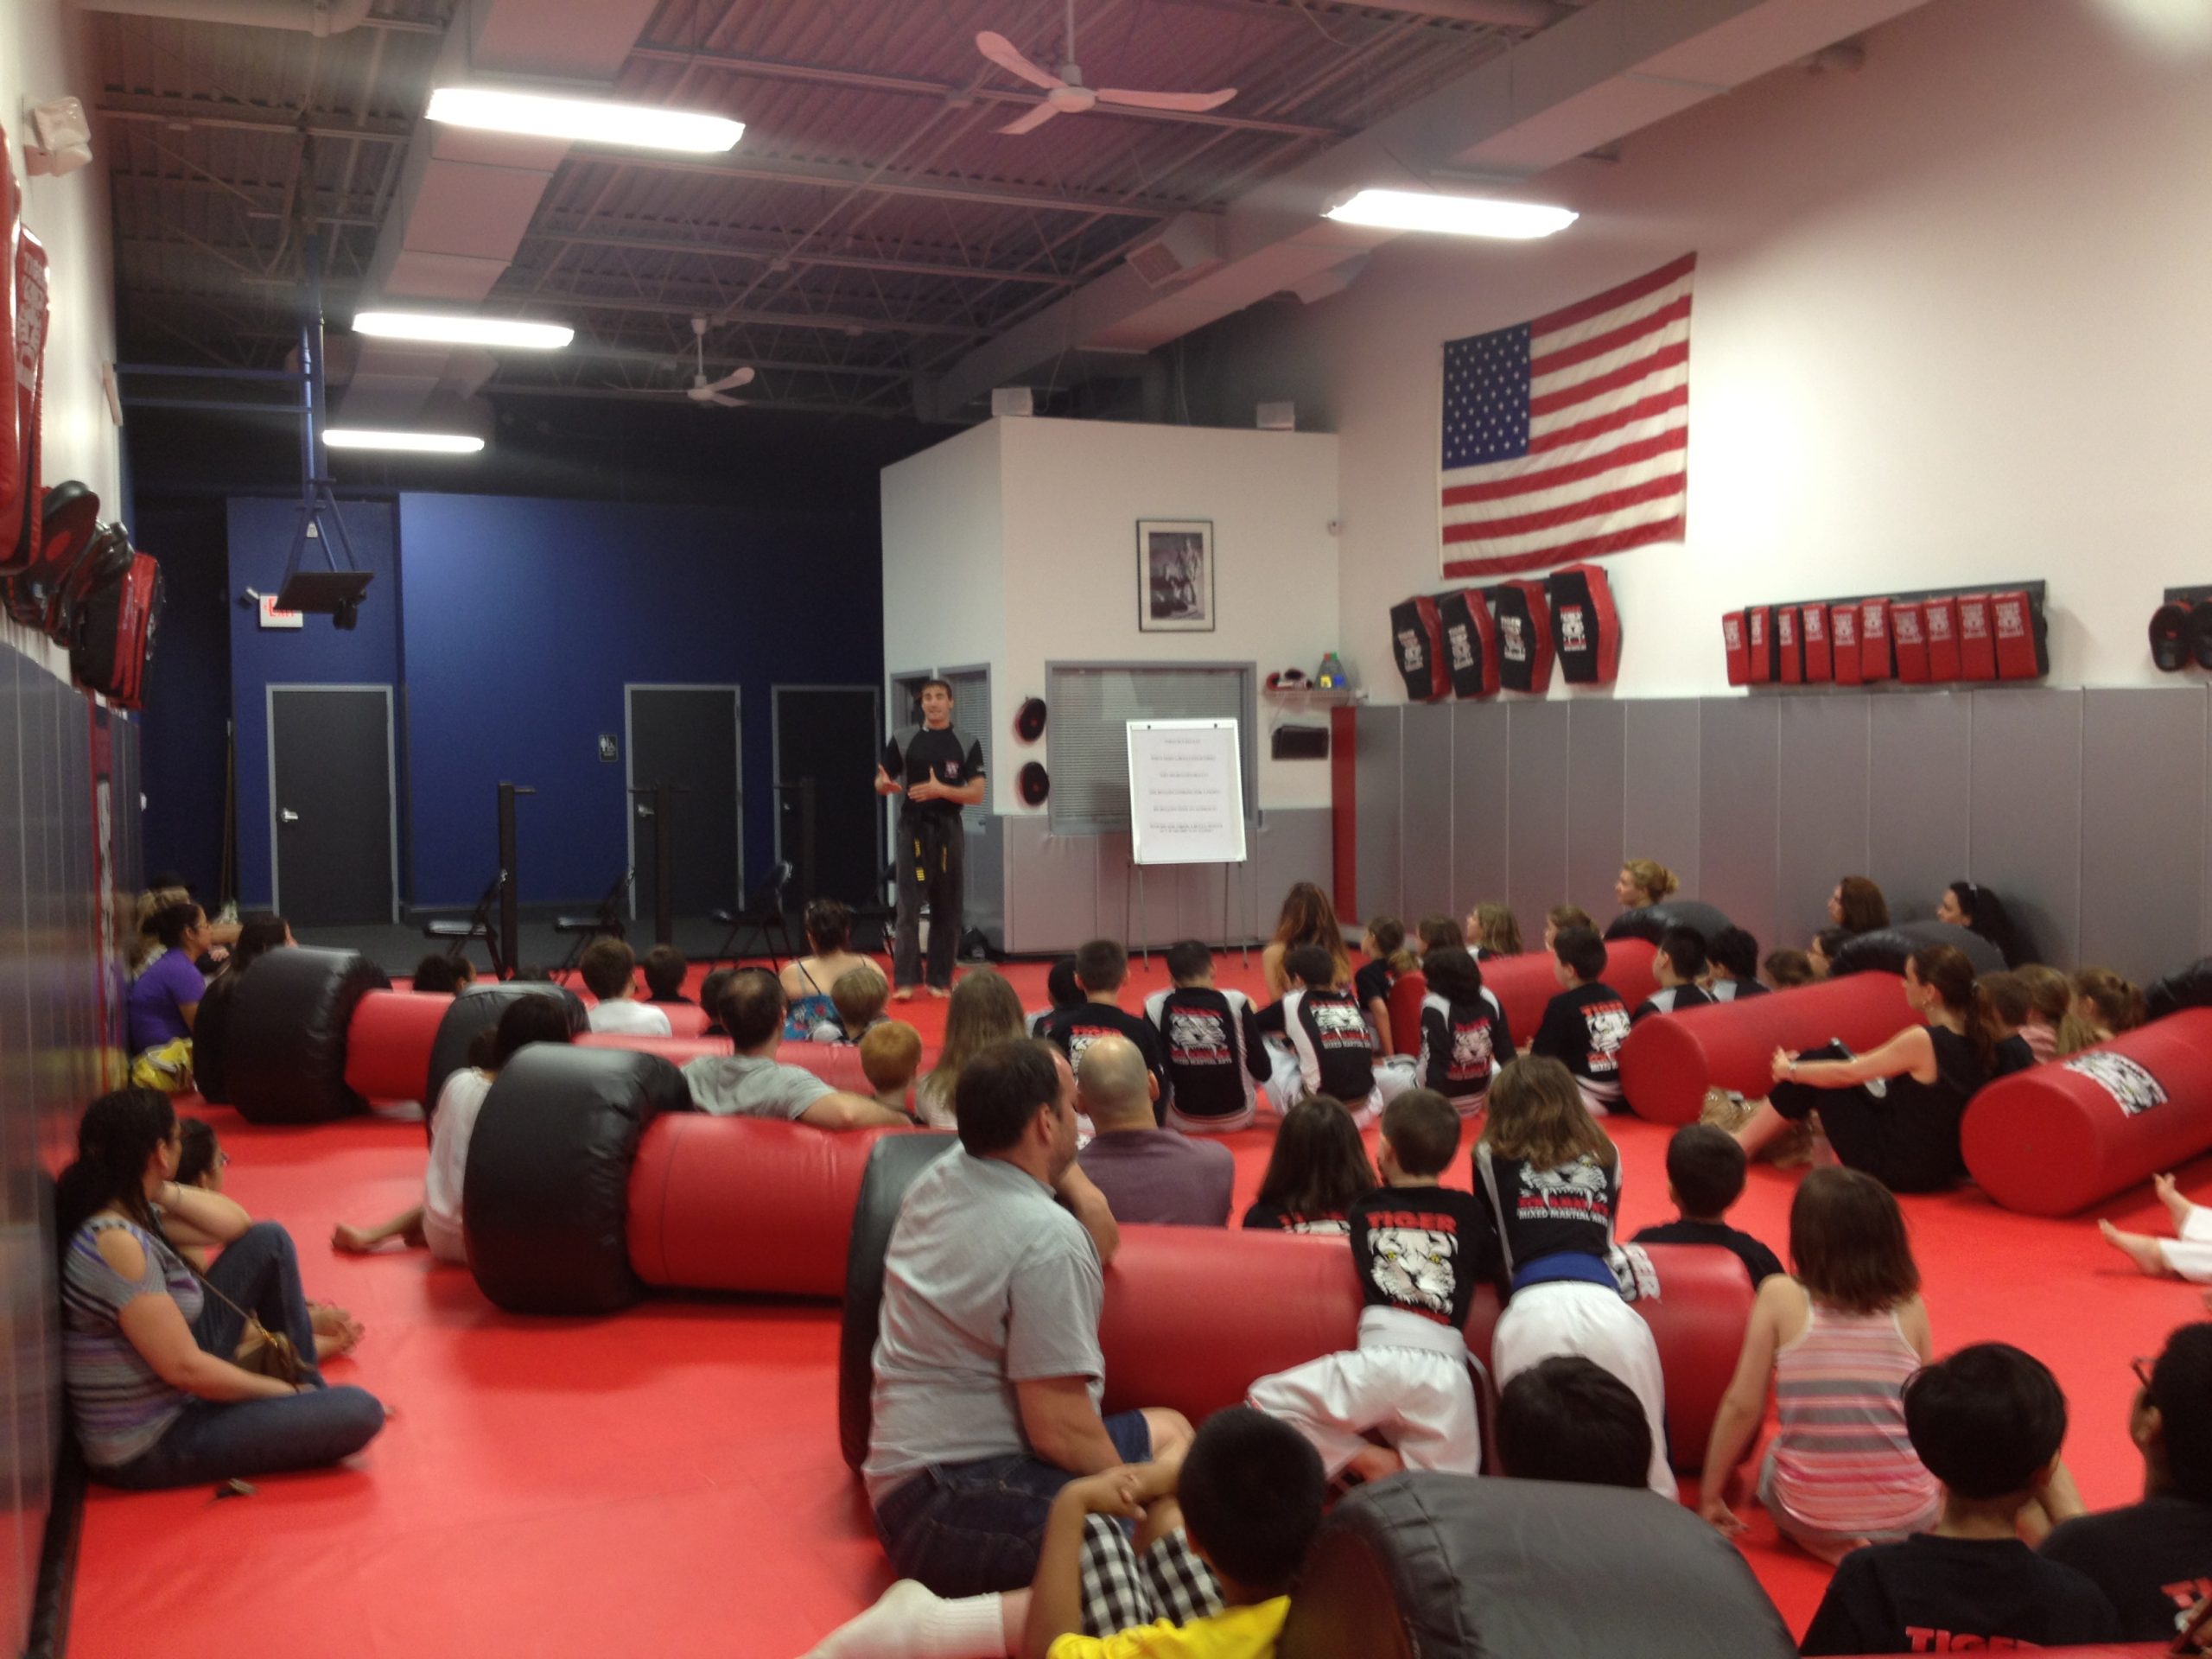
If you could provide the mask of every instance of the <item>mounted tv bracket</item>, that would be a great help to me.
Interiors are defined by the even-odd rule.
[[[300,326],[300,355],[306,394],[301,410],[302,499],[276,603],[280,610],[330,614],[338,629],[353,630],[372,574],[358,568],[327,472],[321,439],[326,423],[324,327],[321,286],[321,258],[319,236],[310,229],[305,241],[306,283]],[[311,541],[320,549],[325,569],[302,569],[302,559]]]

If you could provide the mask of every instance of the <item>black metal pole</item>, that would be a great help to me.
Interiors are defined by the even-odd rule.
[[[653,786],[655,868],[655,923],[657,944],[672,945],[673,922],[672,861],[672,823],[671,809],[674,788],[663,779]]]
[[[812,776],[804,776],[799,781],[800,812],[799,840],[801,882],[800,891],[804,900],[810,903],[818,894],[817,878],[817,781]]]
[[[502,781],[498,787],[498,817],[499,856],[500,876],[499,964],[511,977],[518,964],[519,910],[516,801],[518,796],[536,793],[535,788]]]

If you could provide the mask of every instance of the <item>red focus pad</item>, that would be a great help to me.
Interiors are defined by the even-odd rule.
[[[1998,677],[2009,680],[2040,678],[2048,673],[2045,622],[2039,606],[2026,591],[1998,592],[1988,595]]]
[[[454,997],[448,994],[372,990],[356,1006],[348,1026],[345,1078],[346,1086],[370,1102],[421,1101],[426,1088],[431,1052],[438,1029]]]
[[[1969,1172],[1990,1198],[2010,1211],[2052,1217],[2071,1214],[2164,1170],[2173,1169],[2212,1147],[2212,1008],[2186,1008],[2083,1052],[1998,1080],[1974,1096],[1962,1123],[1961,1147]]]
[[[1774,680],[1777,666],[1770,607],[1751,607],[1745,612],[1745,626],[1748,679],[1750,683],[1766,683]]]
[[[1394,655],[1408,700],[1427,702],[1440,699],[1450,688],[1444,652],[1442,625],[1435,599],[1421,594],[1391,607],[1389,616]]]
[[[1553,642],[1564,680],[1572,684],[1611,684],[1618,677],[1620,638],[1618,617],[1605,570],[1593,564],[1573,564],[1552,572],[1544,582],[1549,606]]]
[[[1889,602],[1885,597],[1861,601],[1857,607],[1861,679],[1868,683],[1893,677],[1894,665],[1888,621]]]
[[[1994,640],[1987,595],[1963,595],[1956,601],[1959,625],[1960,678],[1971,681],[1989,681],[1998,677]]]
[[[1553,664],[1552,644],[1545,611],[1546,597],[1542,583],[1533,581],[1509,581],[1497,584],[1492,592],[1499,642],[1502,684],[1506,690],[1541,694],[1548,690]]]
[[[1841,603],[1830,607],[1828,620],[1832,647],[1833,680],[1838,684],[1859,684],[1865,680],[1859,641],[1859,611],[1855,603]]]
[[[1725,613],[1722,618],[1727,683],[1731,685],[1742,685],[1749,683],[1749,658],[1745,613],[1739,611]]]
[[[1496,628],[1489,606],[1478,590],[1464,590],[1443,594],[1437,601],[1444,637],[1447,671],[1455,696],[1463,698],[1486,696],[1498,692],[1501,683]]]
[[[1677,1126],[1698,1121],[1707,1090],[1716,1088],[1763,1099],[1773,1083],[1772,1058],[1777,1047],[1803,1051],[1838,1039],[1858,1053],[1875,1048],[1915,1021],[1897,976],[1870,971],[1779,992],[1647,1017],[1636,1024],[1619,1055],[1624,1097],[1639,1117]]]
[[[646,1283],[660,1286],[835,1298],[843,1294],[853,1212],[869,1153],[879,1138],[913,1132],[895,1128],[834,1133],[774,1120],[673,1112],[658,1116],[645,1131],[629,1178],[626,1237],[632,1267]]]
[[[0,487],[0,539],[12,556],[21,556],[34,546],[38,535],[41,454],[43,358],[48,323],[48,259],[41,243],[31,232],[19,226],[12,201],[1,230],[13,230],[13,292],[10,297],[16,416],[13,488]],[[0,255],[8,251],[0,242]]]
[[[1774,622],[1779,681],[1784,683],[1801,683],[1803,678],[1803,660],[1799,630],[1799,608],[1793,606],[1776,607]]]
[[[1804,682],[1809,683],[1827,683],[1834,678],[1827,607],[1823,602],[1802,606],[1798,611]]]
[[[1422,1004],[1428,989],[1425,975],[1417,970],[1400,976],[1392,988],[1388,1000],[1390,1020],[1393,1052],[1403,1055],[1418,1055],[1421,1044],[1421,1020]]]
[[[1921,603],[1893,600],[1889,607],[1889,622],[1898,680],[1912,683],[1926,683],[1930,677],[1929,655],[1924,625],[1925,612]]]
[[[14,342],[16,330],[16,247],[19,232],[20,197],[10,163],[4,129],[0,129],[0,341]],[[26,480],[19,399],[4,395],[5,388],[0,386],[0,504],[20,504],[34,485]],[[19,545],[22,523],[18,516],[0,510],[0,569],[10,564],[25,550]]]
[[[1944,596],[1923,601],[1923,629],[1927,643],[1929,681],[1941,683],[1956,680],[1960,677],[1957,607],[1956,600]]]
[[[1485,960],[1480,965],[1484,988],[1497,997],[1517,1044],[1524,1045],[1536,1033],[1549,1000],[1560,993],[1554,954],[1540,950],[1520,956]],[[1625,938],[1606,941],[1608,964],[1602,978],[1633,1008],[1657,989],[1651,969],[1656,949],[1649,941]]]

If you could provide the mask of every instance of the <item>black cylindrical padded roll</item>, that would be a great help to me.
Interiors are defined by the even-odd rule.
[[[1624,911],[1605,929],[1604,938],[1608,940],[1629,938],[1643,939],[1656,944],[1669,928],[1679,925],[1694,930],[1709,945],[1718,934],[1732,925],[1726,915],[1712,905],[1696,899],[1668,899],[1646,906]]]
[[[390,988],[383,969],[358,952],[285,946],[269,951],[238,982],[232,995],[226,1050],[231,1103],[248,1121],[258,1123],[307,1123],[329,1121],[365,1110],[365,1103],[346,1083],[347,1032],[355,1007],[368,991]]]
[[[2212,957],[2204,958],[2161,977],[2144,990],[2146,1014],[2150,1019],[2158,1019],[2184,1008],[2212,1007]]]
[[[1990,940],[1966,927],[1929,919],[1906,922],[1856,935],[1840,947],[1832,959],[1831,970],[1835,976],[1869,970],[1903,974],[1908,957],[1921,949],[1940,944],[1954,945],[1967,955],[1977,976],[2005,970],[2003,955]]]
[[[680,1071],[659,1055],[536,1043],[521,1050],[500,1071],[482,1106],[469,1145],[461,1203],[470,1268],[487,1298],[511,1313],[593,1315],[626,1307],[643,1293],[626,1252],[627,1198],[631,1171],[645,1128],[659,1112],[689,1109],[690,1094]]]
[[[454,997],[441,1023],[432,1046],[429,1073],[422,1102],[426,1124],[434,1112],[440,1093],[452,1072],[467,1065],[470,1047],[480,1031],[497,1024],[507,1007],[521,996],[548,995],[561,998],[568,1008],[572,1035],[588,1029],[587,1012],[580,998],[565,988],[546,981],[511,981],[475,988]]]
[[[855,1207],[849,1252],[839,1355],[838,1411],[841,1448],[847,1465],[857,1472],[867,1455],[872,1423],[872,1356],[877,1336],[886,1253],[906,1191],[922,1169],[957,1143],[950,1135],[891,1135],[879,1140],[870,1155]]]
[[[1309,1555],[1276,1649],[1280,1659],[1554,1659],[1563,1654],[1630,1653],[1645,1659],[1788,1659],[1797,1651],[1786,1625],[1735,1547],[1688,1509],[1649,1495],[1586,1485],[1414,1472],[1359,1489],[1332,1510]]]

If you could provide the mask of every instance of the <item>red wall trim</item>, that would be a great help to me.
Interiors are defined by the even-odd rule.
[[[1352,920],[1359,916],[1356,890],[1357,842],[1356,734],[1355,709],[1346,705],[1331,709],[1331,747],[1333,852],[1332,885],[1334,906],[1340,918]]]

